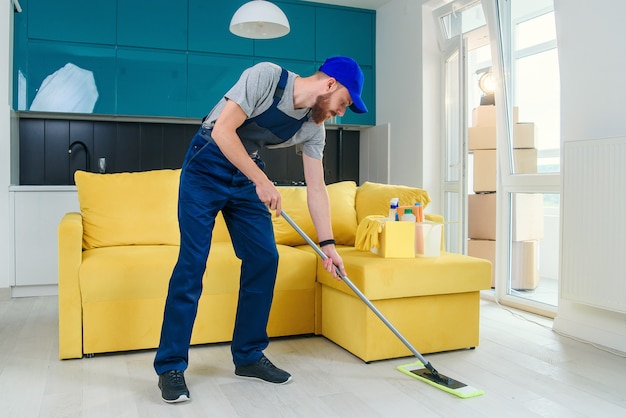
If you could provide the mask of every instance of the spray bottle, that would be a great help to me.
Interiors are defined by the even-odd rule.
[[[419,222],[424,222],[424,218],[423,207],[421,202],[416,202],[414,205],[414,214],[416,217],[416,221]]]
[[[399,203],[399,198],[392,198],[390,201],[390,205],[388,219],[390,221],[397,221],[397,211]]]

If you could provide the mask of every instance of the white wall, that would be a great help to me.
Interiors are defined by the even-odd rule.
[[[422,115],[421,108],[421,70],[415,71],[421,67],[421,31],[414,29],[420,27],[419,9],[413,2],[401,1],[393,1],[377,10],[376,47],[376,79],[377,124],[389,123],[391,127],[390,166],[390,182],[415,186],[422,183],[422,175],[419,168],[422,159],[421,140]],[[403,59],[398,62],[399,55]]]
[[[440,202],[441,184],[439,160],[440,145],[439,141],[440,121],[439,54],[432,19],[429,13],[423,14],[423,4],[430,2],[423,0],[393,0],[377,9],[376,48],[376,78],[377,124],[389,123],[391,133],[390,156],[390,183],[423,188],[428,190],[433,201],[426,211],[433,213],[441,213],[442,207]]]
[[[572,141],[593,140],[609,137],[626,136],[626,82],[624,78],[626,71],[626,55],[624,51],[624,41],[626,34],[623,19],[626,14],[626,2],[613,0],[598,0],[591,2],[584,0],[555,0],[555,10],[561,81],[561,126],[562,144]],[[626,352],[626,315],[589,307],[560,299],[554,327],[558,331],[602,345]],[[585,218],[608,224],[600,227],[611,228],[611,220],[590,212]],[[602,265],[603,259],[588,259],[591,265]],[[567,175],[567,161],[563,161],[565,175]],[[561,282],[566,284],[568,277],[561,276]],[[596,277],[588,277],[592,284]],[[623,277],[626,273],[622,271],[617,273]],[[562,207],[563,212],[567,211],[567,207]],[[584,170],[583,166],[574,168]],[[579,256],[586,257],[586,253]]]
[[[10,121],[11,110],[12,50],[12,35],[13,7],[11,1],[4,1],[0,7],[0,29],[0,44],[0,80],[6,80],[6,82],[0,82],[0,290],[8,288],[10,283],[9,272],[9,201],[10,169],[10,136],[11,132]],[[0,292],[0,297],[4,294]]]

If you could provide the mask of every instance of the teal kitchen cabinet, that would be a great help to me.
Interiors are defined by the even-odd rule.
[[[235,12],[244,2],[222,2],[202,0],[189,0],[188,50],[190,51],[252,56],[254,53],[254,41],[250,39],[239,37],[231,33],[229,29],[229,24],[232,17]]]
[[[159,0],[134,0],[132,1],[118,1],[117,32],[117,44],[121,46],[128,46],[161,49],[166,49],[187,51],[187,1]]]
[[[232,15],[246,0],[223,2],[215,0],[136,0],[118,1],[104,0],[20,0],[24,12],[15,14],[13,62],[13,108],[28,111],[43,81],[57,70],[70,63],[93,73],[99,96],[92,113],[118,115],[154,117],[202,117],[236,80],[244,68],[261,61],[272,61],[304,76],[311,74],[330,56],[347,55],[357,60],[366,74],[363,97],[370,111],[364,115],[348,113],[337,122],[344,124],[373,125],[375,121],[375,11],[292,0],[275,1],[290,20],[291,32],[284,37],[266,40],[245,39],[231,34],[228,27]]]
[[[252,58],[248,57],[238,57],[216,56],[189,52],[188,57],[187,117],[201,118],[208,114],[212,107],[217,103],[239,78],[241,72],[253,64]]]
[[[58,71],[67,65],[72,64],[84,70],[92,72],[98,94],[92,113],[107,114],[115,113],[116,98],[115,93],[116,49],[111,46],[42,41],[30,41],[27,52],[29,67],[22,75],[22,84],[25,88],[26,102],[24,111],[29,109],[44,80],[49,79]],[[60,89],[55,95],[54,101],[59,104],[63,101],[62,96],[67,95],[67,101],[82,100],[75,95],[81,91],[81,86],[74,83],[79,82],[71,79],[66,81],[65,87]]]
[[[143,49],[125,48],[119,47],[117,53],[117,113],[124,115],[141,115],[186,117],[187,56],[186,52],[149,50]]]
[[[374,55],[375,39],[375,14],[370,11],[360,11],[347,9],[325,8],[316,8],[315,30],[316,42],[316,61],[323,61],[329,56],[344,55],[349,56],[356,60],[361,66],[372,67],[375,63]]]
[[[321,8],[316,8],[316,60],[321,64],[328,57],[340,55],[350,56],[358,62],[364,72],[365,80],[362,96],[369,111],[365,114],[357,114],[348,110],[344,116],[338,119],[337,123],[361,125],[375,125],[375,74],[373,68],[375,64],[375,13],[365,10],[330,8]]]
[[[295,60],[311,61],[315,61],[315,8],[310,6],[299,5],[288,3],[282,3],[276,2],[286,15],[290,23],[290,32],[285,36],[279,38],[258,40],[254,40],[254,53],[255,57],[262,57]]]
[[[87,1],[67,0],[29,0],[21,2],[24,11],[28,17],[28,38],[32,39],[105,44],[116,44],[116,9],[117,2],[109,0],[91,0]]]

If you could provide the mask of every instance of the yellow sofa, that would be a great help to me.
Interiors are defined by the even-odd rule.
[[[178,254],[177,195],[180,170],[155,170],[135,173],[97,174],[78,171],[75,176],[81,212],[66,213],[59,225],[59,357],[66,359],[99,353],[154,348],[158,345],[162,316],[169,278]],[[358,222],[368,215],[386,214],[389,197],[401,197],[401,205],[420,201],[426,206],[430,200],[426,191],[414,188],[366,183],[358,188],[353,181],[329,185],[334,233],[349,276],[355,283],[419,350],[425,353],[478,346],[479,340],[479,290],[490,288],[491,264],[485,260],[445,253],[436,258],[387,259],[353,248]],[[320,333],[365,361],[406,356],[411,354],[344,284],[331,278],[323,269],[317,256],[282,218],[273,218],[279,257],[279,267],[268,331],[270,337]],[[203,291],[192,336],[192,344],[226,342],[231,340],[237,299],[240,262],[235,255],[224,221],[220,216],[216,221],[211,252],[203,282]],[[283,208],[313,239],[317,239],[307,208],[305,187],[279,187],[283,200]]]

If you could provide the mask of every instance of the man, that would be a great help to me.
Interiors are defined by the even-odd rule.
[[[203,121],[202,126],[192,140],[186,155],[181,173],[179,195],[179,225],[181,237],[179,257],[170,280],[159,347],[154,362],[163,401],[180,402],[191,398],[183,376],[188,364],[188,352],[216,215],[221,210],[227,225],[237,257],[242,260],[239,297],[231,348],[236,375],[255,378],[278,384],[286,383],[292,378],[289,373],[274,366],[262,353],[269,343],[266,330],[278,265],[278,254],[274,238],[270,210],[279,216],[281,212],[281,194],[265,174],[257,151],[261,146],[276,147],[297,146],[296,150],[302,155],[309,209],[323,252],[329,257],[323,261],[324,267],[336,277],[335,265],[345,274],[342,260],[336,251],[330,217],[330,205],[324,179],[322,160],[325,138],[324,121],[336,115],[343,116],[347,107],[360,114],[368,111],[361,98],[364,76],[357,63],[348,57],[328,58],[315,74],[303,78],[272,63],[260,63],[244,71],[239,80]]]

